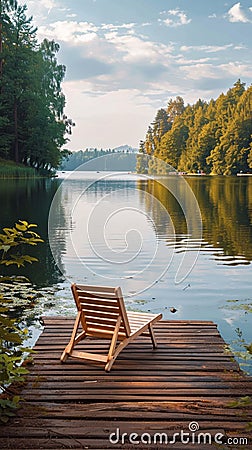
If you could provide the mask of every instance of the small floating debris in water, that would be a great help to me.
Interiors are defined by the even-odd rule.
[[[170,312],[173,313],[177,312],[177,309],[174,307],[170,307]]]
[[[191,287],[191,285],[189,284],[182,289],[184,292],[187,288]]]

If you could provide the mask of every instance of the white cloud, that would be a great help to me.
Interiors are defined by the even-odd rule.
[[[209,64],[203,64],[185,65],[180,67],[180,71],[184,72],[187,79],[201,81],[204,79],[224,79],[228,78],[235,79],[243,77],[252,77],[252,70],[251,66],[238,62],[231,62],[224,64],[217,65]]]
[[[69,18],[73,18],[77,17],[77,14],[73,13],[69,14],[66,14],[66,17]]]
[[[237,44],[239,45],[235,45],[234,48],[236,50],[243,50],[248,48],[243,44]]]
[[[233,44],[225,44],[227,45],[219,46],[207,45],[189,46],[184,45],[180,47],[180,50],[186,52],[193,50],[194,51],[204,51],[207,53],[213,53],[227,50],[228,48],[232,48],[234,47]]]
[[[57,6],[57,2],[54,0],[40,0],[40,6],[41,4],[44,8],[51,9],[52,9],[52,8]]]
[[[105,30],[116,31],[120,29],[130,29],[134,28],[135,24],[136,23],[128,23],[120,25],[108,24],[102,24],[101,29]]]
[[[178,55],[178,58],[177,56],[176,60],[177,65],[193,65],[201,63],[207,63],[211,62],[215,60],[214,58],[204,57],[206,58],[189,59],[182,56],[183,55]]]
[[[135,36],[133,30],[135,23],[128,23],[120,25],[108,24],[103,24],[98,27],[92,23],[86,22],[79,22],[72,20],[65,20],[52,23],[46,26],[39,27],[38,32],[39,38],[55,39],[56,41],[68,43],[68,47],[72,45],[79,46],[84,43],[89,43],[89,47],[81,50],[82,55],[95,56],[96,60],[101,60],[109,62],[133,61],[147,59],[145,60],[157,61],[161,54],[167,57],[170,47],[160,44],[156,44],[150,41],[145,40],[143,36]]]
[[[240,2],[234,4],[229,10],[227,14],[229,21],[233,23],[238,22],[247,23],[252,22],[251,18],[248,18],[245,12],[244,12]],[[249,8],[249,9],[251,12],[252,8]]]
[[[19,0],[18,4],[23,5],[27,5],[28,9],[27,10],[27,15],[32,16],[33,18],[33,22],[38,26],[42,23],[48,20],[48,16],[57,8],[59,7],[59,5],[58,0],[29,0],[29,2],[26,0]]]
[[[160,62],[165,63],[164,57],[165,59],[170,55],[172,48],[171,46],[167,46],[161,43],[157,43],[150,41],[145,41],[140,37],[127,34],[128,35],[119,35],[114,32],[112,33],[108,33],[104,36],[109,42],[113,44],[116,50],[120,53],[122,53],[122,60],[130,62],[145,60],[151,63],[155,63]]]
[[[160,80],[174,62],[174,48],[173,44],[166,45],[160,42],[153,41],[141,34],[134,34],[134,23],[118,25],[109,24],[97,26],[92,23],[69,20],[53,22],[47,26],[40,27],[38,31],[40,38],[54,39],[61,44],[62,54],[65,50],[66,58],[64,62],[68,67],[68,74],[70,78],[78,80],[82,78],[90,81],[92,86],[90,90],[91,95],[101,92],[114,92],[118,90],[144,86],[148,88],[153,77]]]
[[[194,80],[201,80],[202,78],[206,78],[211,79],[218,78],[216,67],[211,64],[205,64],[200,63],[196,64],[187,66],[182,66],[180,67],[180,71],[184,72],[187,79],[188,78]]]
[[[80,44],[84,42],[88,42],[93,40],[97,37],[96,33],[99,29],[91,23],[86,22],[66,21],[58,21],[46,26],[40,27],[38,31],[40,36],[43,36],[43,38],[53,39],[68,43],[69,44]]]
[[[168,17],[162,21],[167,26],[172,27],[176,27],[189,24],[191,21],[192,20],[188,18],[185,12],[178,9],[172,9],[174,10],[169,10],[165,12],[164,11],[160,14],[166,14]]]
[[[237,79],[238,78],[242,78],[247,77],[251,78],[252,76],[252,70],[251,66],[242,63],[238,61],[230,61],[229,63],[220,65],[220,69],[225,73]]]
[[[28,6],[28,10],[36,15],[40,13],[43,10],[47,9],[49,14],[50,10],[59,6],[59,4],[57,0],[39,0],[39,2],[36,0],[29,0],[29,2],[26,1],[28,0],[19,0],[19,3],[23,5],[25,4]]]

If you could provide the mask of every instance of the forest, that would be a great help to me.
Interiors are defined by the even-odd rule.
[[[127,145],[123,145],[112,149],[99,149],[95,148],[76,151],[64,157],[60,166],[60,169],[64,171],[81,170],[95,170],[128,171],[136,171],[136,157],[137,149],[131,147]]]
[[[71,130],[74,123],[64,115],[65,99],[61,85],[64,78],[66,67],[57,63],[57,54],[59,50],[59,46],[56,42],[45,39],[42,43],[38,44],[35,28],[32,23],[32,18],[27,17],[27,5],[20,6],[16,0],[0,0],[0,133],[1,137],[0,144],[0,158],[14,161],[46,172],[58,167],[66,152],[61,150],[62,146],[67,142],[67,134],[71,134]]]
[[[178,171],[189,173],[203,173],[217,175],[233,175],[241,172],[248,173],[252,172],[252,85],[246,89],[245,84],[239,79],[225,94],[221,93],[216,100],[212,99],[208,102],[200,99],[194,104],[185,106],[183,98],[178,96],[174,99],[170,99],[166,108],[159,109],[153,122],[148,128],[145,139],[140,142],[140,153],[137,164],[137,171],[161,174],[165,171],[168,164]]]

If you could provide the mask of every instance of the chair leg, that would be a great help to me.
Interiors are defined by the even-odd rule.
[[[68,352],[65,350],[67,349],[65,349],[62,354],[60,358],[60,360],[62,363],[65,362],[68,356]]]
[[[106,372],[109,372],[111,369],[117,357],[124,348],[133,340],[131,336],[130,338],[126,339],[119,344],[115,349],[113,353],[114,354],[110,354],[110,358],[106,364],[105,369]],[[148,324],[148,331],[149,331],[152,343],[154,349],[157,348],[157,345],[153,329],[151,324]],[[136,334],[138,334],[138,335],[142,334],[141,332]]]
[[[115,355],[115,351],[117,342],[118,334],[121,322],[121,316],[118,316],[118,317],[114,332],[111,342],[108,354],[108,362],[107,362],[105,367],[105,371],[109,372],[116,358]]]
[[[80,321],[81,316],[81,312],[78,312],[74,325],[72,333],[70,340],[68,344],[65,348],[60,358],[61,363],[62,362],[65,362],[68,356],[71,352],[75,343],[75,339],[78,329]]]
[[[115,360],[115,358],[111,358],[113,359],[110,359],[110,361],[106,363],[105,367],[105,371],[108,372],[110,372],[111,369],[113,364],[114,364]]]
[[[129,339],[126,339],[118,345],[115,349],[114,353],[113,354],[107,362],[105,366],[105,371],[108,372],[111,370],[112,366],[114,363],[117,357],[124,348],[128,345],[129,341]]]
[[[148,328],[150,335],[152,343],[154,349],[157,348],[157,344],[153,329],[151,323],[150,325],[149,323]]]

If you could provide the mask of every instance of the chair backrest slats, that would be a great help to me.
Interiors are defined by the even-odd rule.
[[[114,332],[114,328],[116,328],[112,325],[114,324],[110,324],[106,323],[106,324],[93,321],[94,322],[90,321],[88,324],[88,331],[90,331],[92,329],[97,329],[107,331],[105,332],[109,331],[112,333]],[[123,327],[121,326],[119,331],[125,335],[125,331]]]
[[[89,286],[76,284],[72,284],[72,290],[76,305],[78,310],[82,312],[83,320],[85,323],[85,328],[88,334],[95,335],[95,330],[99,331],[99,335],[102,331],[113,334],[119,314],[121,317],[121,324],[119,330],[119,334],[128,337],[131,331],[124,302],[120,288],[115,288],[99,286]]]
[[[89,303],[88,301],[82,301],[82,299],[80,299],[80,304],[82,308],[89,308],[90,311],[95,311],[93,312],[100,311],[101,313],[116,314],[118,317],[118,308],[117,308],[113,306],[111,307],[106,305],[105,307],[102,303],[101,307],[99,304],[94,304],[93,301]]]
[[[117,320],[118,314],[117,315],[115,314],[102,313],[98,315],[97,316],[96,311],[95,311],[90,310],[85,313],[86,320],[92,320],[103,321],[104,323],[104,320],[108,321],[108,323],[112,321],[113,323]]]
[[[90,293],[94,292],[95,294],[99,294],[99,291],[101,294],[108,293],[114,295],[115,293],[115,288],[111,287],[103,286],[85,285],[76,284],[77,288],[81,290],[85,290],[85,291]]]
[[[87,304],[97,305],[99,307],[103,307],[107,306],[108,307],[118,307],[118,303],[116,298],[109,298],[111,299],[105,298],[103,299],[101,295],[101,293],[99,299],[98,297],[90,296],[79,291],[78,294],[79,301],[84,304],[86,303]]]

